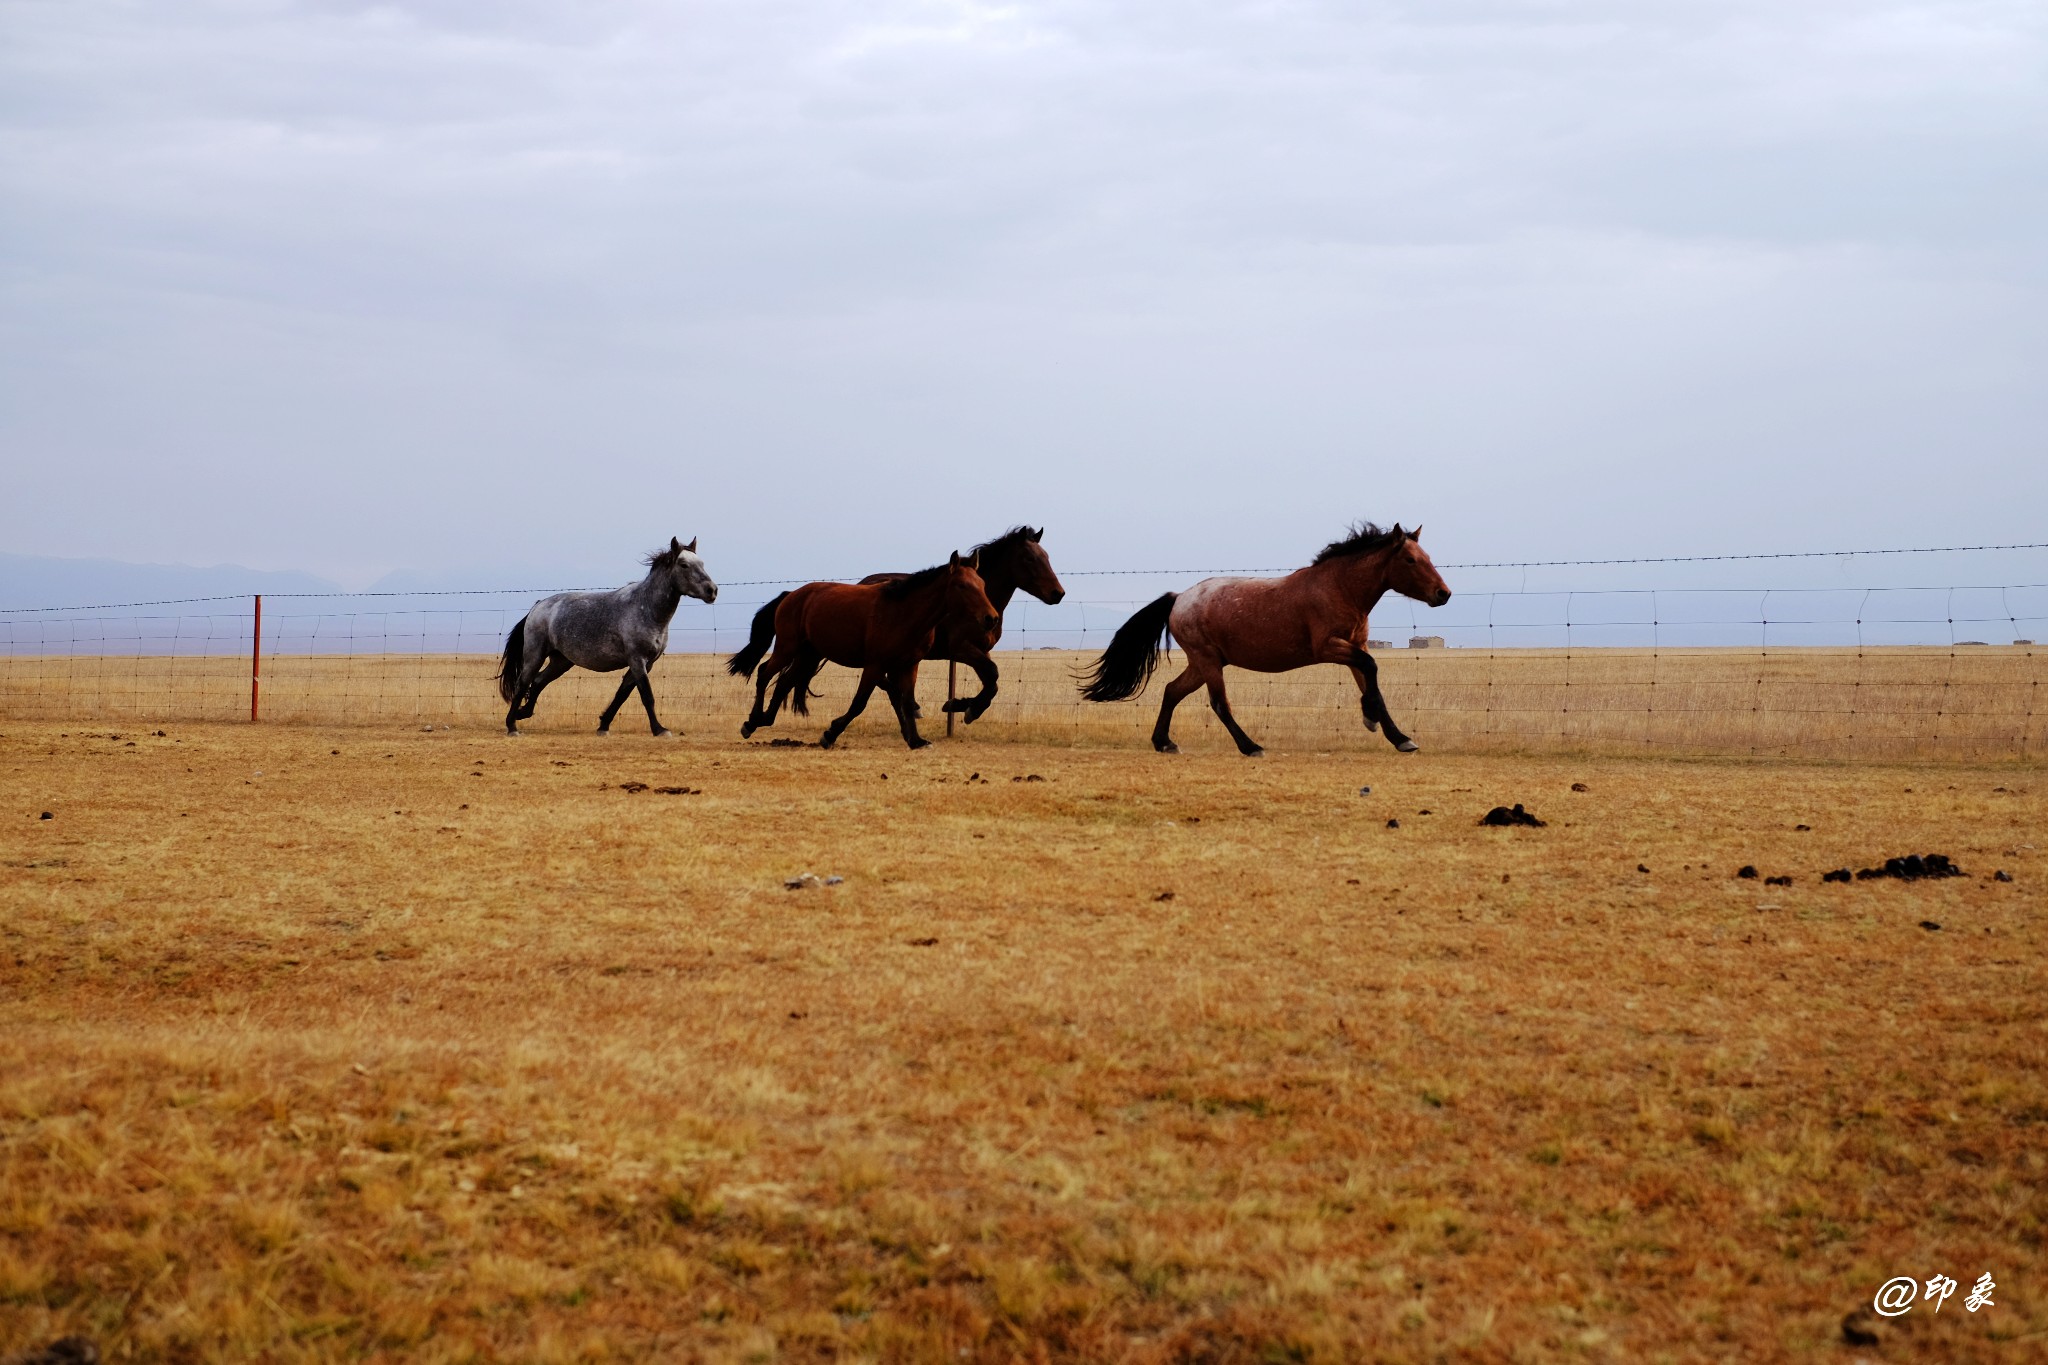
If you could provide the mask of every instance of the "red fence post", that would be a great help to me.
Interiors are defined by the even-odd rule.
[[[250,698],[250,718],[253,723],[259,720],[262,594],[257,594],[253,596],[252,649],[252,664]]]

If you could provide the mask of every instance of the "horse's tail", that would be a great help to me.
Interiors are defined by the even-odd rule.
[[[1088,674],[1080,691],[1090,701],[1108,702],[1133,698],[1145,689],[1157,665],[1159,651],[1166,639],[1170,616],[1178,595],[1169,591],[1142,608],[1117,629],[1109,645]]]
[[[752,621],[749,643],[728,660],[727,669],[734,676],[748,679],[767,653],[774,640],[776,610],[789,593],[783,592],[764,604],[757,612]]]
[[[508,703],[515,702],[524,663],[526,619],[522,617],[508,635],[502,656],[499,670],[496,676],[501,696]]]

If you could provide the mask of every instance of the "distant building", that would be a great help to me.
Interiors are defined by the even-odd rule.
[[[1369,638],[1366,643],[1367,650],[1389,650],[1393,648],[1391,642]]]
[[[1412,649],[1438,649],[1446,647],[1444,637],[1437,636],[1415,636],[1410,638],[1408,647]]]
[[[2033,646],[2035,642],[2030,639],[2015,639],[2012,643],[2016,646]]]

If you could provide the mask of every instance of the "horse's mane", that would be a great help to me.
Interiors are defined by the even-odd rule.
[[[989,553],[1011,549],[1018,543],[1035,539],[1037,533],[1030,525],[1019,524],[995,537],[976,545],[970,553],[978,552]]]
[[[1356,523],[1349,528],[1347,537],[1327,544],[1312,560],[1312,565],[1319,565],[1331,559],[1361,554],[1384,549],[1405,539],[1408,534],[1398,526],[1384,531],[1373,522]]]
[[[892,601],[901,600],[930,584],[949,570],[950,563],[933,566],[892,580],[881,585],[881,598]]]
[[[674,563],[678,560],[680,553],[679,548],[671,547],[663,547],[647,554],[643,558],[643,563],[651,567]]]

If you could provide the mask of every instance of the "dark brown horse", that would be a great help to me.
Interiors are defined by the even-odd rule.
[[[973,697],[950,700],[943,709],[964,714],[964,721],[971,724],[987,710],[998,690],[999,671],[990,654],[1001,635],[1001,616],[1019,588],[1051,606],[1063,600],[1064,590],[1041,544],[1043,530],[1020,525],[974,548],[987,596],[999,618],[984,647],[978,632],[955,633],[942,621],[926,658],[951,660],[971,666],[981,683],[981,691]],[[874,574],[860,580],[864,584],[881,584],[905,577],[900,574]]]
[[[1169,734],[1173,710],[1190,692],[1206,684],[1213,709],[1244,755],[1258,755],[1262,750],[1235,721],[1225,693],[1223,669],[1227,664],[1261,672],[1282,672],[1323,662],[1349,666],[1360,690],[1363,719],[1369,731],[1383,726],[1387,739],[1405,753],[1419,747],[1394,724],[1379,688],[1376,664],[1366,647],[1368,615],[1389,589],[1436,607],[1448,602],[1452,594],[1419,544],[1420,529],[1383,531],[1368,522],[1322,550],[1311,565],[1279,579],[1211,578],[1180,594],[1166,593],[1139,611],[1117,631],[1081,690],[1092,701],[1116,701],[1139,695],[1155,669],[1163,636],[1169,633],[1187,652],[1187,668],[1167,685],[1152,739],[1158,752],[1178,752]]]
[[[988,638],[1000,621],[975,567],[976,557],[954,553],[949,562],[881,584],[810,583],[774,598],[760,609],[753,620],[749,644],[730,659],[727,670],[737,677],[755,675],[756,695],[752,712],[742,727],[743,738],[770,724],[786,699],[798,715],[807,715],[810,683],[827,660],[862,671],[850,708],[829,725],[819,743],[829,749],[867,704],[876,685],[883,684],[895,710],[905,742],[914,750],[930,743],[917,734],[915,688],[918,663],[929,654],[935,633],[943,624],[958,639]],[[763,706],[769,681],[775,680],[773,699]],[[772,641],[775,652],[762,661]]]

